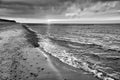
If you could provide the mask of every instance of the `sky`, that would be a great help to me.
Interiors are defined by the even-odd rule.
[[[118,0],[0,0],[0,17],[3,18],[7,18],[20,20],[27,19],[40,19],[50,21],[50,20],[47,19],[52,19],[51,21],[57,19],[57,20],[59,19],[63,20],[64,19],[74,20],[87,19],[91,19],[95,20],[93,18],[99,19],[103,18],[110,18],[108,19],[114,18],[114,19],[120,17],[120,1]]]

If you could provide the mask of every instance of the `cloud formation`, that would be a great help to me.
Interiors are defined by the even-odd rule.
[[[114,1],[109,1],[107,2],[99,2],[91,4],[87,4],[89,5],[85,4],[88,6],[82,6],[82,7],[78,4],[73,4],[69,7],[67,9],[65,13],[65,16],[72,17],[76,17],[89,15],[102,14],[113,13],[114,12],[118,13],[120,10],[119,11],[120,5],[119,7],[120,3],[120,2],[116,1],[112,2]],[[103,0],[106,1],[108,0]]]
[[[120,6],[120,2],[117,0],[0,0],[0,16],[16,17],[31,18],[39,18],[54,17],[52,18],[56,17],[60,18],[62,16],[63,18],[67,17],[65,18],[78,18],[82,16],[96,15],[101,14],[118,13],[119,13]]]

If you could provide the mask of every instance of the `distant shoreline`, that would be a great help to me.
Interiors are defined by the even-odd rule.
[[[44,19],[40,19],[28,18],[19,18],[5,17],[1,17],[2,19],[13,20],[19,23],[32,24],[120,24],[120,17],[108,17],[102,18],[98,17],[94,18],[87,18],[73,19],[75,18],[71,19],[73,18],[69,19],[46,19],[48,18]]]

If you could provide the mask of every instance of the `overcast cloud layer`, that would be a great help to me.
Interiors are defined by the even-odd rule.
[[[41,19],[58,18],[56,19],[63,18],[61,19],[66,18],[64,19],[71,18],[78,18],[78,19],[82,17],[89,17],[110,16],[110,17],[115,16],[120,16],[120,1],[118,0],[0,0],[0,16],[3,17],[9,17],[26,18],[37,18]]]

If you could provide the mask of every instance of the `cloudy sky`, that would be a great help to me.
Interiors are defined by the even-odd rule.
[[[20,19],[20,18],[29,19],[61,19],[81,19],[86,18],[88,21],[88,18],[94,18],[95,20],[102,17],[104,18],[107,17],[107,19],[111,19],[110,18],[114,19],[120,17],[120,1],[118,0],[0,0],[0,17],[7,17],[15,19],[15,18]]]

